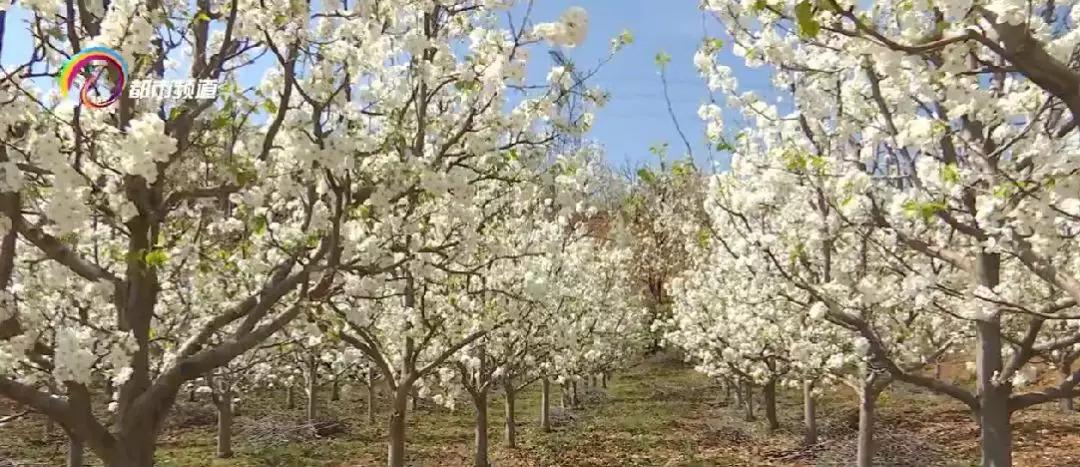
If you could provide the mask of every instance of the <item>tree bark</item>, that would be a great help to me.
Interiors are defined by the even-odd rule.
[[[489,445],[488,434],[488,390],[484,388],[473,393],[472,396],[476,413],[475,415],[474,436],[475,447],[474,456],[474,467],[490,467],[488,449]]]
[[[415,412],[417,410],[418,406],[418,395],[416,391],[413,391],[410,399],[411,403],[410,410],[414,411]]]
[[[540,413],[540,427],[543,432],[551,432],[550,417],[550,381],[546,378],[542,378],[541,383],[542,390],[541,394]]]
[[[504,435],[506,446],[509,448],[516,448],[516,432],[515,409],[515,389],[511,378],[507,378],[504,387],[504,402],[505,406],[504,415],[505,428]]]
[[[402,387],[398,387],[394,395],[392,403],[392,411],[389,422],[388,439],[388,467],[405,467],[406,418],[408,398],[411,388]]]
[[[84,467],[84,450],[83,441],[76,435],[70,433],[68,434],[69,442],[67,457],[67,467]]]
[[[578,385],[577,380],[571,380],[571,387],[570,400],[572,408],[577,408],[580,406],[580,402],[578,390]]]
[[[308,423],[314,423],[318,414],[318,396],[317,392],[318,384],[318,370],[317,361],[314,355],[308,357],[307,386],[306,390],[307,396],[306,416]]]
[[[804,420],[805,431],[804,436],[804,445],[813,445],[817,443],[818,439],[818,434],[816,414],[816,401],[813,394],[814,384],[813,380],[805,380],[803,384]]]
[[[743,398],[742,396],[745,411],[744,418],[747,421],[752,421],[756,420],[753,410],[753,385],[749,382],[744,381],[743,384]]]
[[[980,448],[983,467],[1007,467],[1012,465],[1012,439],[1009,404],[1010,390],[1009,386],[994,383],[995,377],[1003,370],[1002,347],[1002,338],[1000,316],[975,321],[977,342],[976,356],[977,384],[979,407],[976,414],[980,429]],[[992,289],[1000,282],[1000,255],[980,252],[977,257],[976,266],[979,284]]]
[[[374,367],[369,367],[367,375],[367,389],[368,393],[367,402],[367,414],[369,423],[374,423],[376,416],[376,393],[375,380],[376,376]]]
[[[874,445],[875,413],[877,393],[874,389],[874,378],[870,376],[859,392],[859,412],[856,463],[857,467],[873,467]]]
[[[607,372],[603,372],[601,376],[601,381],[603,390],[608,388],[608,381],[609,377]]]
[[[190,402],[196,402],[197,398],[196,386],[192,385],[188,392],[188,397],[187,401]]]
[[[295,399],[294,390],[292,385],[286,386],[286,401],[285,399],[286,408],[291,410],[295,408]]]
[[[341,394],[340,386],[338,377],[336,377],[332,380],[331,387],[331,401],[339,401]]]
[[[877,402],[878,398],[891,381],[887,376],[883,376],[879,373],[864,375],[862,384],[859,390],[859,437],[856,441],[855,465],[859,467],[873,467],[875,451],[874,433],[877,422]]]
[[[776,378],[770,378],[763,387],[763,399],[767,424],[767,432],[771,434],[775,432],[780,427],[777,416],[776,397]]]
[[[216,404],[218,418],[217,421],[217,457],[222,458],[228,458],[233,456],[232,443],[232,434],[234,414],[233,411],[233,399],[232,392],[227,390],[220,395]]]

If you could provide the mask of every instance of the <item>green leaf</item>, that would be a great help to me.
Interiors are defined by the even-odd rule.
[[[642,180],[651,185],[656,182],[656,177],[653,172],[646,168],[642,168],[637,171],[638,177]]]
[[[951,163],[943,166],[941,170],[941,179],[947,183],[952,184],[957,184],[960,180],[960,175],[956,164]]]
[[[221,113],[216,116],[211,122],[211,129],[215,130],[219,130],[229,126],[230,122],[230,118],[228,114]]]
[[[705,52],[711,54],[716,52],[722,50],[725,44],[723,40],[718,38],[706,38],[704,41],[704,46]]]
[[[656,55],[654,59],[656,64],[661,68],[665,68],[671,61],[671,56],[664,51],[659,51]]]
[[[266,232],[268,225],[268,221],[265,215],[261,215],[254,218],[254,220],[252,228],[252,232],[256,235],[260,235]]]
[[[195,23],[204,22],[202,21],[208,22],[212,19],[211,18],[208,13],[204,11],[201,11],[194,17]]]
[[[902,207],[906,215],[910,217],[917,217],[923,220],[923,222],[928,223],[940,212],[946,211],[947,207],[943,202],[938,201],[924,202],[919,202],[914,200],[910,200],[903,203]]]
[[[711,234],[709,230],[705,228],[699,228],[697,235],[697,244],[702,248],[707,248],[709,244],[711,238]]]
[[[814,38],[820,31],[820,25],[814,16],[813,7],[809,0],[803,0],[796,5],[794,10],[800,35],[807,38]]]
[[[782,155],[785,169],[791,172],[801,172],[806,170],[808,165],[808,157],[800,152],[793,150],[787,150]]]
[[[765,0],[756,0],[752,6],[751,9],[755,12],[759,12],[767,8],[769,3]]]
[[[263,106],[264,110],[266,110],[268,114],[277,114],[278,110],[278,106],[274,102],[270,100],[263,101]]]
[[[144,261],[146,265],[152,268],[159,268],[167,262],[168,256],[164,250],[160,249],[154,249],[145,254]]]

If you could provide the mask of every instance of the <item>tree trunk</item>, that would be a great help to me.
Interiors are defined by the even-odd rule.
[[[474,438],[475,442],[474,463],[474,467],[489,467],[488,446],[488,407],[487,402],[488,390],[484,388],[472,394],[476,414],[475,415]]]
[[[193,384],[192,386],[188,392],[188,402],[196,402],[197,400],[197,395],[196,388]]]
[[[571,391],[570,395],[571,399],[570,401],[573,408],[577,408],[580,406],[580,402],[578,390],[578,384],[576,379],[571,382]]]
[[[804,444],[809,445],[817,444],[818,436],[816,414],[816,401],[813,394],[814,382],[811,380],[805,380],[803,384],[804,420],[805,429],[804,438]]]
[[[217,456],[220,458],[227,458],[232,457],[233,453],[232,446],[232,434],[234,413],[233,412],[233,397],[231,391],[223,391],[219,399],[216,404],[218,418],[217,421]]]
[[[753,384],[744,381],[743,384],[743,398],[742,396],[745,412],[744,420],[748,421],[754,421],[756,418],[753,411]]]
[[[859,392],[859,412],[856,463],[857,467],[873,467],[874,449],[875,409],[877,395],[873,387],[873,377],[871,377],[869,383],[865,383]]]
[[[977,342],[976,356],[977,382],[979,409],[976,414],[980,429],[980,448],[983,467],[1006,467],[1012,465],[1012,439],[1009,404],[1010,386],[995,384],[996,376],[1003,370],[1001,324],[999,314],[994,317],[975,321]],[[979,284],[992,289],[1000,282],[1000,255],[981,252],[977,255],[976,268]]]
[[[82,439],[73,434],[69,433],[68,435],[69,441],[67,456],[67,467],[84,467],[84,448]]]
[[[608,388],[608,381],[609,377],[607,372],[603,372],[601,376],[601,381],[603,390]]]
[[[516,448],[516,432],[515,409],[515,389],[511,378],[507,378],[504,387],[504,400],[505,406],[504,415],[505,427],[504,436],[507,448]]]
[[[780,426],[777,418],[776,395],[776,382],[775,378],[770,378],[763,388],[763,399],[767,424],[767,432],[771,434],[777,430]]]
[[[418,391],[414,390],[411,394],[411,403],[410,410],[414,411],[415,412],[417,410],[418,406]]]
[[[332,380],[331,387],[331,401],[339,401],[341,394],[340,386],[338,377],[336,377]]]
[[[139,428],[133,427],[121,433],[121,438],[117,440],[117,450],[112,453],[112,458],[104,463],[106,467],[137,467],[154,465],[154,453],[156,449],[156,431],[151,427],[145,427],[143,423],[139,423]]]
[[[561,386],[561,392],[560,390],[561,400],[561,406],[564,411],[570,407],[570,397],[569,382],[564,382]]]
[[[543,432],[550,432],[551,428],[550,421],[550,381],[546,378],[542,378],[541,384],[542,390],[541,394],[540,413],[540,427]]]
[[[367,389],[368,393],[367,402],[368,407],[367,408],[368,421],[373,424],[375,422],[376,408],[376,403],[375,370],[373,367],[368,369],[367,378]]]
[[[412,388],[402,387],[398,387],[394,395],[392,406],[392,411],[389,422],[388,439],[388,467],[405,467],[406,418],[408,398]]]
[[[979,408],[976,415],[980,430],[980,450],[983,467],[1007,467],[1012,465],[1010,412],[1008,406],[1009,392],[1007,388],[993,382],[995,375],[1002,369],[1000,321],[976,321],[978,344],[976,359]]]
[[[1074,402],[1072,397],[1065,397],[1060,400],[1060,410],[1063,412],[1070,413],[1074,411]],[[1067,379],[1072,372],[1072,361],[1068,361],[1061,365],[1059,369],[1063,381]]]
[[[294,390],[292,385],[286,386],[286,400],[285,402],[287,409],[295,409],[295,399]]]
[[[317,361],[314,355],[308,357],[307,385],[306,390],[307,397],[306,416],[308,423],[314,423],[317,417],[318,407],[318,370]]]

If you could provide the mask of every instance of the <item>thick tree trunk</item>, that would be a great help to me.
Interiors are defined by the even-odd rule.
[[[373,367],[368,369],[367,380],[367,389],[368,393],[367,402],[367,414],[369,423],[375,423],[376,408],[377,400],[376,402],[375,371]]]
[[[309,356],[308,363],[308,372],[306,392],[307,396],[306,416],[308,423],[314,423],[318,414],[318,370],[317,361],[314,356]]]
[[[389,422],[388,439],[388,467],[405,467],[406,418],[408,398],[412,388],[398,387],[392,402],[392,411]]]
[[[84,467],[84,447],[82,439],[75,435],[68,433],[69,442],[67,456],[67,467]]]
[[[776,382],[775,378],[770,378],[763,388],[763,398],[767,424],[767,432],[771,434],[780,428],[777,416],[776,397],[777,399]]]
[[[804,421],[805,432],[804,435],[804,444],[809,445],[813,445],[817,443],[818,438],[818,434],[816,414],[816,401],[813,394],[814,384],[813,380],[807,380],[803,382]]]
[[[105,463],[106,467],[138,467],[154,465],[154,453],[156,449],[156,430],[148,427],[144,429],[133,429],[122,434],[121,439],[117,440],[117,449],[113,454],[112,459]]]
[[[977,382],[979,409],[976,414],[980,429],[980,448],[983,467],[1006,467],[1012,465],[1012,439],[1009,404],[1010,389],[1008,385],[1000,385],[995,383],[996,376],[1003,370],[1001,324],[999,315],[994,317],[975,321],[977,344],[976,354]],[[977,257],[976,268],[980,285],[993,289],[1000,281],[1000,255],[980,252]]]
[[[505,443],[508,448],[516,448],[516,432],[515,409],[515,399],[516,395],[512,380],[507,377],[504,387],[504,420],[505,426],[504,435]]]
[[[488,436],[488,392],[486,388],[472,394],[475,409],[474,440],[474,467],[490,467],[488,452],[489,443]]]
[[[607,372],[603,372],[601,376],[601,381],[603,390],[608,388],[608,383],[609,377]]]
[[[540,413],[540,426],[542,431],[547,432],[551,431],[550,418],[550,381],[546,378],[542,378],[541,383],[542,390],[541,394]]]
[[[233,453],[232,446],[232,434],[234,414],[233,411],[233,397],[231,391],[223,391],[215,405],[217,410],[217,456],[220,458],[227,458],[232,457]]]

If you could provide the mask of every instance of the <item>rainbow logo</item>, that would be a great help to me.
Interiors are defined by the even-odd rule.
[[[77,77],[89,67],[93,73],[81,84],[80,99],[84,105],[95,108],[103,108],[118,100],[122,93],[125,85],[128,70],[126,63],[119,53],[108,47],[93,47],[84,50],[73,56],[63,65],[57,78],[62,98],[67,96]],[[96,85],[104,72],[111,70],[114,74],[115,84],[107,97],[102,100],[100,95],[91,96],[91,91],[96,89]],[[96,65],[96,70],[90,68]]]

